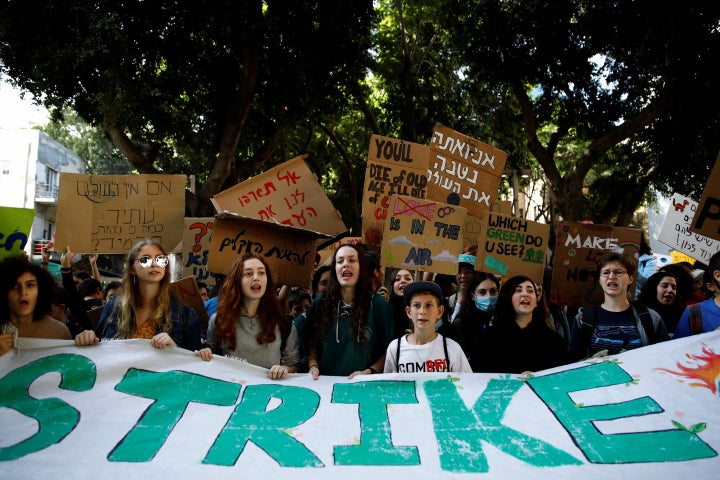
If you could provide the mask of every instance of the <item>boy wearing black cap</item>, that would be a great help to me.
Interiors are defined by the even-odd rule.
[[[413,324],[413,332],[394,340],[389,344],[386,354],[384,373],[447,372],[473,372],[463,351],[458,343],[451,339],[446,338],[436,332],[436,326],[442,317],[444,312],[442,291],[438,285],[429,281],[417,281],[407,285],[402,293],[406,304],[406,313]]]

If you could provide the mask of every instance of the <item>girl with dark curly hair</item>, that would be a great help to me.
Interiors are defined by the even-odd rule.
[[[308,370],[315,380],[320,374],[353,377],[359,374],[371,374],[383,370],[386,348],[392,339],[393,331],[393,322],[390,307],[386,300],[372,291],[370,277],[364,258],[365,250],[361,245],[343,244],[335,251],[330,267],[331,274],[327,291],[318,296],[306,313],[307,319],[305,331],[308,346]]]
[[[48,338],[53,339],[71,339],[70,331],[66,325],[49,316],[56,285],[51,275],[41,267],[30,262],[24,257],[9,257],[0,262],[0,355],[7,353],[12,347],[16,337]]]

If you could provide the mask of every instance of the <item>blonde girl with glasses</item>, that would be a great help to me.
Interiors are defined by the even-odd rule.
[[[150,339],[153,347],[160,348],[175,346],[194,351],[201,347],[199,317],[193,309],[181,303],[172,296],[170,290],[169,258],[166,252],[158,242],[150,239],[144,239],[134,245],[128,254],[120,293],[109,299],[104,308],[95,331],[87,330],[77,335],[75,339],[76,344],[82,346],[97,343],[102,338],[124,339],[139,338]]]

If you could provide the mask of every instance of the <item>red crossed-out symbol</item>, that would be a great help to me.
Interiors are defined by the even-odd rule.
[[[403,210],[399,210],[397,207],[398,203],[397,200],[393,208],[393,215],[397,215],[410,214],[413,212],[428,220],[431,220],[430,216],[434,213],[434,209],[436,204],[435,202],[422,204],[417,203],[413,201],[408,202],[401,198],[396,199],[403,203],[407,208]]]

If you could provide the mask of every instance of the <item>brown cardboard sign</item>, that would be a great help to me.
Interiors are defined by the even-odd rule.
[[[377,135],[371,135],[363,194],[362,217],[362,228],[364,241],[369,246],[379,248],[382,242],[382,234],[386,218],[390,195],[404,195],[419,198],[425,198],[430,150],[429,146]]]
[[[623,253],[633,258],[636,262],[639,257],[641,230],[632,228],[618,227],[604,225],[567,222],[559,222],[553,264],[552,284],[550,298],[553,303],[578,307],[591,303],[598,304],[603,301],[603,293],[597,283],[597,261],[604,254],[610,252]],[[632,282],[629,294],[634,295],[635,281]],[[637,280],[637,270],[631,274]]]
[[[216,215],[210,245],[208,264],[209,271],[226,275],[237,258],[247,254],[253,253],[263,258],[270,268],[276,285],[286,285],[307,288],[312,275],[318,238],[328,238],[325,234],[225,213]]]
[[[487,144],[446,127],[439,125],[434,130],[430,147],[431,153],[428,176],[427,198],[466,208],[469,214],[477,218],[481,217],[483,211],[489,210],[492,202],[496,199],[501,176],[507,159],[507,153]]]
[[[91,175],[67,173],[60,174],[57,216],[57,226],[55,238],[55,251],[64,251],[68,244],[76,253],[127,253],[137,241],[147,238],[153,239],[169,250],[181,242],[185,207],[185,193],[186,175]]]
[[[213,196],[211,200],[218,213],[226,212],[288,226],[322,233],[334,237],[347,231],[339,213],[333,206],[314,175],[309,169],[304,160],[307,156],[303,154]]]
[[[465,223],[463,231],[463,249],[474,245],[479,245],[482,240],[483,225],[486,221],[486,216],[487,212],[482,212],[480,217],[476,217],[468,214],[465,219]],[[509,216],[512,216],[511,208],[513,202],[496,200],[492,203],[489,211]]]
[[[209,321],[209,317],[203,301],[200,296],[200,292],[194,276],[190,276],[179,280],[170,284],[170,288],[173,294],[178,301],[194,309],[200,318],[201,326],[201,331],[205,333]]]
[[[690,231],[716,240],[720,240],[720,154],[719,154],[705,187],[691,226]]]
[[[185,217],[184,224],[182,248],[182,256],[183,260],[182,273],[183,278],[193,276],[196,281],[205,283],[208,285],[216,285],[215,277],[211,275],[207,267],[210,244],[215,217]]]
[[[389,200],[388,217],[384,230],[381,257],[381,265],[427,272],[456,275],[458,258],[462,250],[463,242],[462,229],[467,211],[461,207],[445,204],[432,200],[396,195],[392,195]]]
[[[537,283],[542,283],[548,246],[547,244],[551,226],[527,220],[491,212],[486,212],[483,224],[483,232],[482,239],[479,244],[475,269],[493,273],[497,273],[506,278],[518,275],[524,275],[530,277]]]

